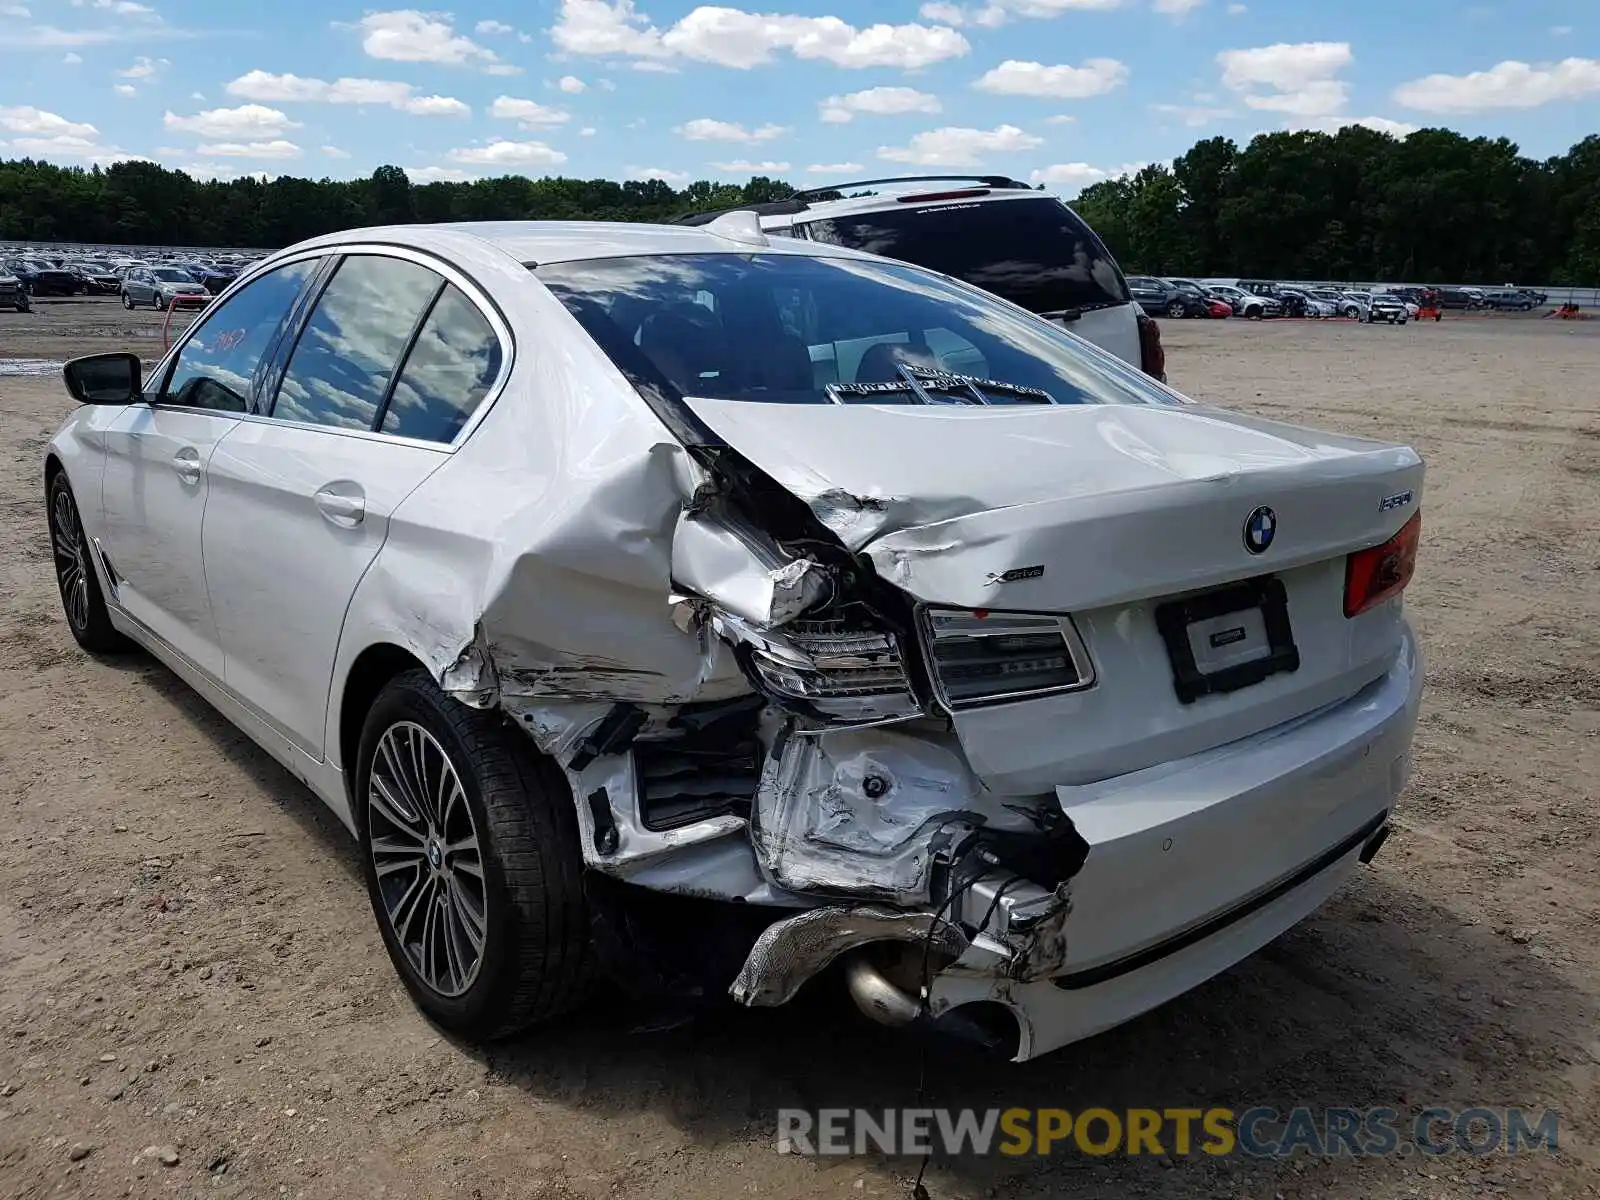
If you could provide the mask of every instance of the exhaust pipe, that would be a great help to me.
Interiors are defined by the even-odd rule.
[[[909,994],[893,982],[864,954],[858,954],[848,962],[845,969],[847,990],[860,1011],[871,1020],[887,1026],[900,1027],[913,1023],[921,1013],[921,1004],[919,999]]]

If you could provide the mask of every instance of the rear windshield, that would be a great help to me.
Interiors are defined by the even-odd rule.
[[[900,264],[793,254],[713,253],[586,260],[538,266],[535,273],[642,393],[808,404],[1023,403],[1179,403],[1128,364],[1064,331],[963,285]]]
[[[1025,199],[918,207],[911,203],[892,210],[822,219],[801,225],[816,241],[849,247],[917,264],[969,282],[1037,313],[1096,308],[1130,301],[1121,271],[1098,237],[1064,203],[1041,195]]]

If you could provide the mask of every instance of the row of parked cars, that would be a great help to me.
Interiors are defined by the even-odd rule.
[[[1164,278],[1130,275],[1127,282],[1135,299],[1150,314],[1176,318],[1223,318],[1234,316],[1261,319],[1283,316],[1311,318],[1332,317],[1399,324],[1418,315],[1429,288],[1399,286],[1368,290],[1333,284],[1311,285],[1280,283],[1260,280]],[[1492,291],[1475,288],[1434,288],[1437,309],[1476,310],[1528,311],[1547,303],[1547,294],[1530,289],[1509,287]]]
[[[0,260],[0,306],[27,312],[32,296],[119,295],[128,309],[145,303],[164,310],[178,296],[210,296],[222,292],[252,259],[241,255],[221,255],[209,258],[166,255],[152,260],[128,257],[78,258],[35,252],[23,253]]]

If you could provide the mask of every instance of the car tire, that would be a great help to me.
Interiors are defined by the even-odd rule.
[[[25,298],[17,302],[15,307],[17,312],[21,314],[30,313],[31,307]]]
[[[356,765],[354,799],[369,898],[390,958],[413,1000],[434,1022],[454,1034],[479,1041],[502,1038],[574,1010],[590,995],[596,970],[583,887],[579,828],[569,786],[554,765],[498,712],[473,709],[445,695],[425,670],[416,669],[397,676],[380,692],[366,718]],[[408,771],[435,797],[449,792],[443,803],[415,804],[404,796]]]
[[[121,302],[123,307],[127,310],[131,311],[134,307],[134,303],[129,295],[124,291],[121,296]]]
[[[1244,314],[1247,319],[1254,320],[1262,320],[1265,311],[1259,306],[1250,306],[1245,309]]]
[[[1171,318],[1177,319],[1182,318],[1188,315],[1188,311],[1186,305],[1180,300],[1174,300],[1167,306],[1166,315]]]
[[[58,589],[69,629],[81,648],[95,654],[113,654],[129,650],[133,645],[111,622],[92,557],[93,551],[84,532],[73,492],[63,469],[51,479],[47,494],[47,513]]]
[[[170,302],[163,294],[157,293],[153,301],[154,308],[158,311],[166,311],[169,306]]]

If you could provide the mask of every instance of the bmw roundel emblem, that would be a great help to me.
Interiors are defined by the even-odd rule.
[[[1254,555],[1264,553],[1271,545],[1275,537],[1277,524],[1277,516],[1273,509],[1267,506],[1259,506],[1250,513],[1245,522],[1243,532],[1243,539],[1246,550]]]

